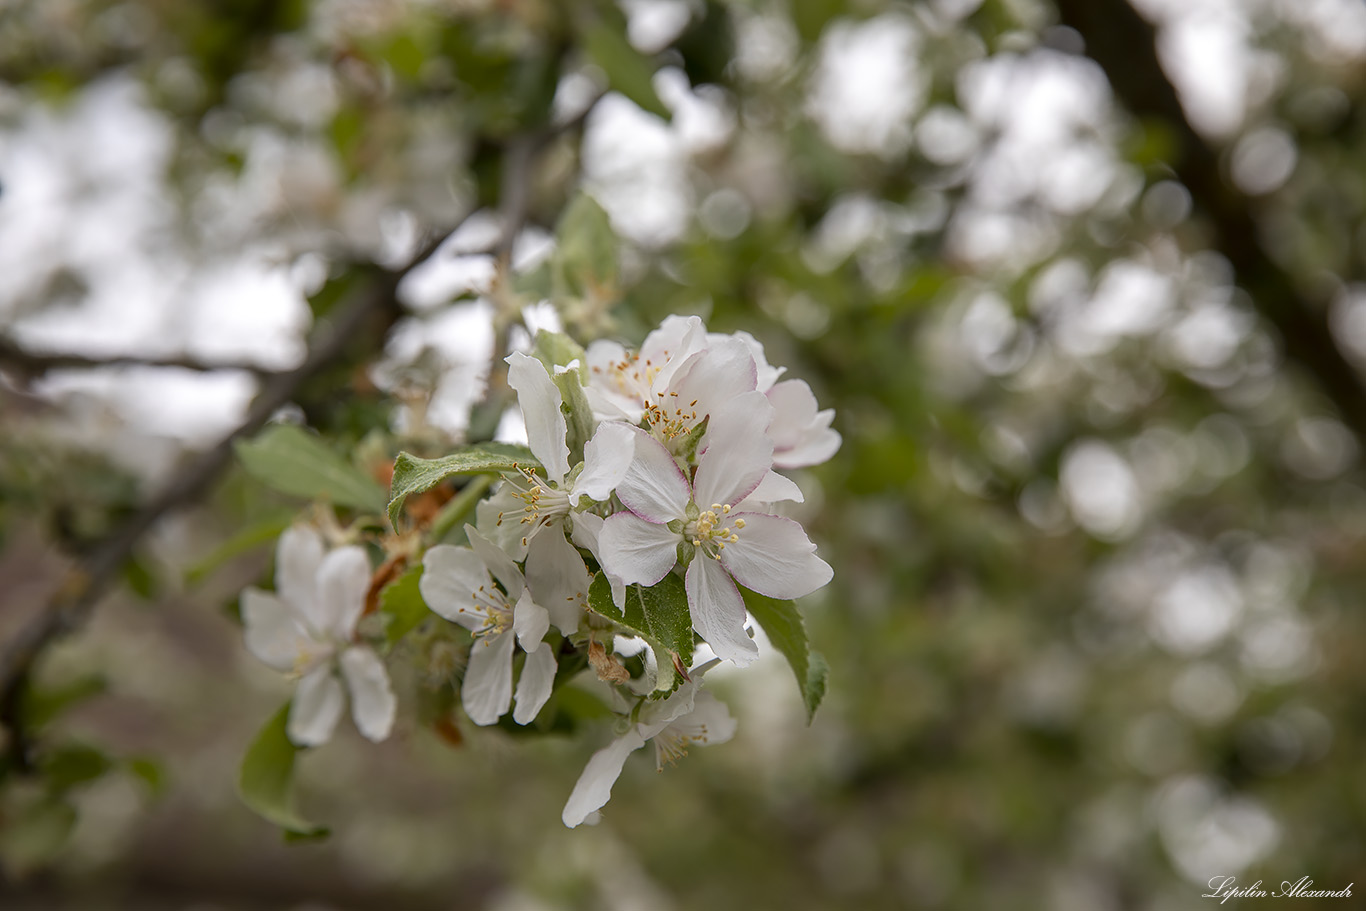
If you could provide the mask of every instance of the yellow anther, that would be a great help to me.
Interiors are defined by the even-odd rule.
[[[735,527],[738,529],[743,529],[745,526],[745,520],[741,518],[737,518],[735,521]]]

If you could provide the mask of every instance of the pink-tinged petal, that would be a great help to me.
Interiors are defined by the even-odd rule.
[[[674,458],[662,444],[639,428],[630,428],[635,438],[634,457],[624,477],[616,486],[617,495],[632,512],[648,521],[661,524],[683,517],[685,509],[691,497],[689,484]]]
[[[246,648],[257,658],[271,668],[283,672],[293,671],[309,640],[303,634],[296,617],[283,601],[274,595],[254,588],[247,588],[241,595],[240,603]]]
[[[303,619],[319,628],[316,606],[317,574],[323,558],[324,546],[321,537],[311,528],[303,526],[293,526],[282,533],[277,545],[275,577],[277,594]]]
[[[551,695],[557,665],[549,644],[542,643],[527,655],[517,686],[515,697],[514,721],[523,725],[530,723],[534,719]]]
[[[700,419],[705,413],[713,415],[735,396],[756,390],[756,365],[748,346],[738,339],[725,339],[712,345],[677,373],[672,384],[672,390],[677,393],[676,401],[688,406],[695,400],[698,404],[694,407]]]
[[[385,666],[373,650],[365,646],[353,646],[341,654],[340,665],[350,696],[353,721],[362,735],[373,742],[381,742],[389,736],[395,719],[397,703]]]
[[[739,540],[728,544],[721,554],[721,561],[739,583],[754,591],[772,598],[787,599],[802,597],[824,586],[834,577],[832,568],[815,554],[816,547],[809,539],[799,523],[787,518],[757,513],[732,513],[729,518],[732,526],[744,521],[744,527],[737,532]]]
[[[806,382],[797,378],[780,382],[767,391],[767,396],[774,409],[774,419],[768,430],[778,449],[788,449],[800,442],[803,435],[816,419],[818,408],[817,400]]]
[[[561,410],[562,396],[539,359],[515,351],[505,359],[509,365],[508,384],[517,391],[519,403],[525,420],[529,446],[533,453],[546,469],[548,480],[560,485],[569,469],[568,461],[569,453],[566,443],[567,423]]]
[[[462,704],[472,721],[478,725],[490,725],[509,710],[512,697],[512,657],[516,638],[511,630],[495,636],[478,639],[473,643],[462,685]]]
[[[743,510],[746,504],[763,504],[789,501],[804,502],[804,495],[798,486],[790,479],[771,470],[753,491],[737,505],[737,509]]]
[[[296,745],[304,747],[320,746],[330,739],[344,708],[344,700],[342,687],[329,663],[313,669],[301,679],[292,701],[287,723],[287,736]]]
[[[599,540],[603,570],[626,584],[639,584],[651,586],[659,582],[674,566],[677,560],[677,547],[682,537],[665,526],[653,524],[629,513],[617,513],[605,521]]]
[[[658,328],[647,335],[642,344],[639,356],[640,363],[655,370],[651,385],[654,390],[663,390],[670,387],[682,366],[695,354],[704,350],[707,345],[707,333],[701,319],[696,316],[683,317],[672,315],[664,320]]]
[[[585,512],[573,514],[571,519],[572,523],[571,539],[575,546],[589,550],[600,563],[599,555],[599,537],[605,520],[601,517],[592,513]]]
[[[480,588],[491,589],[494,584],[484,564],[474,552],[467,548],[448,545],[439,545],[428,550],[423,560],[423,572],[419,579],[419,590],[428,607],[441,616],[472,630],[481,628],[484,622],[484,611],[476,606],[474,595]]]
[[[631,753],[645,745],[645,741],[633,727],[624,735],[592,756],[571,793],[562,814],[562,821],[569,828],[577,827],[609,801],[612,789],[620,775],[626,759]]]
[[[762,393],[752,392],[735,398],[721,411],[713,415],[706,434],[706,447],[700,458],[695,478],[696,504],[704,509],[713,504],[733,505],[750,494],[771,471],[773,443],[762,431],[772,410]]]
[[[507,595],[509,602],[514,603],[521,597],[525,584],[524,577],[514,561],[507,554],[481,535],[469,524],[465,528],[470,545],[474,552],[502,586]]]
[[[827,428],[819,428],[812,431],[798,444],[790,448],[775,452],[774,459],[776,466],[783,468],[795,468],[808,467],[821,464],[829,460],[839,449],[842,443],[842,437],[837,431]]]
[[[358,546],[347,546],[332,550],[323,559],[318,571],[316,609],[321,630],[338,640],[349,640],[363,611],[372,573],[369,561],[363,549]]]
[[[545,608],[555,626],[567,635],[578,629],[582,605],[585,601],[591,577],[579,552],[566,540],[562,527],[548,527],[531,541],[526,561],[526,588],[538,604]]]
[[[713,559],[699,552],[694,558],[686,574],[686,590],[694,627],[718,656],[742,666],[751,662],[758,654],[757,646],[747,635],[744,628],[746,615],[741,596],[726,570]]]
[[[585,447],[584,468],[572,487],[570,502],[577,506],[581,498],[586,496],[595,501],[606,501],[625,477],[634,458],[636,434],[633,428],[626,424],[618,422],[607,422],[600,425]]]
[[[775,367],[768,364],[762,344],[749,333],[742,330],[734,333],[730,336],[743,342],[748,346],[756,365],[757,376],[756,389],[764,393],[771,388],[785,371],[784,367]],[[709,342],[715,343],[729,337],[722,334],[708,334]]]

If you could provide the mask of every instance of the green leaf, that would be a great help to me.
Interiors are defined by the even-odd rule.
[[[554,260],[563,289],[568,294],[600,298],[613,295],[619,280],[618,241],[605,210],[588,194],[579,194],[570,203],[560,218],[556,228],[557,245]],[[561,360],[557,350],[554,362],[563,366],[573,359]],[[545,360],[539,349],[536,355]],[[576,356],[583,357],[581,348]]]
[[[88,699],[103,693],[107,687],[107,679],[98,675],[89,675],[57,688],[41,690],[29,688],[24,697],[24,710],[25,722],[29,728],[36,730],[50,722],[74,706]]]
[[[634,632],[646,640],[656,652],[659,671],[657,690],[672,691],[680,680],[672,668],[675,655],[685,669],[692,662],[694,642],[691,619],[683,580],[671,573],[650,589],[635,584],[626,588],[625,610],[618,610],[611,596],[610,585],[604,573],[597,573],[589,587],[589,606],[593,611]]]
[[[553,377],[555,367],[566,367],[576,359],[582,364],[586,364],[586,354],[582,347],[566,334],[539,329],[533,342],[533,353],[542,363]]]
[[[146,786],[152,797],[160,797],[164,791],[166,783],[164,770],[161,764],[155,760],[144,757],[137,757],[126,760],[125,765],[127,772],[142,781]]]
[[[256,548],[275,541],[293,522],[298,513],[292,511],[273,513],[267,517],[248,526],[234,535],[188,569],[185,575],[186,584],[194,586],[225,563]]]
[[[388,513],[391,522],[396,529],[403,502],[410,495],[426,491],[452,476],[462,474],[491,474],[515,470],[519,467],[539,470],[542,466],[525,446],[503,443],[482,443],[461,450],[439,459],[423,459],[401,452],[395,462]]]
[[[564,415],[567,430],[566,441],[569,451],[569,465],[575,465],[584,459],[584,445],[591,439],[594,429],[593,414],[582,383],[580,368],[576,367],[557,374],[552,371],[553,382],[560,392],[562,401],[561,409]]]
[[[671,120],[671,113],[656,93],[652,84],[655,67],[653,63],[630,44],[623,33],[600,22],[589,27],[583,37],[588,54],[607,76],[611,88],[624,95],[644,110],[659,116],[667,122]]]
[[[810,722],[825,693],[828,665],[822,655],[810,650],[802,619],[794,601],[772,599],[739,586],[747,610],[761,626],[773,644],[787,659],[796,677]]]
[[[250,441],[238,441],[235,446],[238,459],[250,476],[279,492],[312,500],[325,499],[335,504],[369,512],[383,512],[385,499],[382,487],[331,449],[316,436],[298,427],[290,425],[272,425]]]
[[[432,614],[420,594],[419,583],[423,570],[422,564],[417,564],[383,589],[380,594],[380,613],[385,617],[385,638],[391,647]]]
[[[112,761],[100,751],[82,744],[67,744],[53,750],[40,759],[39,768],[50,789],[55,793],[61,794],[75,787],[98,779],[112,768]]]
[[[288,738],[286,725],[291,705],[287,704],[272,716],[249,747],[241,764],[238,785],[239,794],[244,803],[256,813],[292,835],[311,838],[325,836],[328,830],[305,820],[294,808],[293,775],[296,755],[299,750]]]

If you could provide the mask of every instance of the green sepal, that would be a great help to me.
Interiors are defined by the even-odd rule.
[[[576,465],[584,460],[584,448],[594,432],[593,413],[586,397],[579,366],[555,374],[552,366],[552,378],[561,395],[562,403],[561,410],[564,415],[567,429],[566,440],[569,451],[569,464]]]
[[[463,474],[492,474],[514,471],[519,468],[538,469],[542,467],[527,447],[509,443],[480,443],[438,459],[422,459],[401,451],[396,460],[391,486],[388,516],[396,530],[403,503],[408,496],[426,491],[452,476]]]
[[[554,377],[554,367],[566,367],[577,360],[581,366],[586,363],[586,355],[584,350],[574,339],[563,333],[539,330],[533,342],[533,354],[545,367],[548,372]],[[586,383],[586,378],[580,376],[580,381]]]
[[[432,614],[421,595],[419,587],[423,567],[420,563],[409,569],[382,589],[379,598],[379,611],[384,619],[384,633],[387,644],[391,647],[419,625]]]

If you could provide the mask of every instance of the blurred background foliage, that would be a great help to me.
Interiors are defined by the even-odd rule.
[[[1362,876],[1366,846],[1362,569],[1366,506],[1359,455],[1366,419],[1359,368],[1366,353],[1365,8],[1349,0],[983,0],[572,0],[317,0],[214,2],[11,0],[0,5],[0,414],[4,762],[0,769],[0,902],[7,908],[714,908],[1174,909],[1200,906],[1210,876],[1341,887]],[[567,832],[558,813],[587,756],[608,734],[523,739],[409,712],[394,740],[377,747],[348,736],[302,761],[304,807],[335,830],[328,842],[290,846],[235,801],[235,762],[289,687],[246,657],[232,610],[238,590],[265,577],[272,540],[297,506],[212,457],[220,436],[286,409],[379,479],[397,448],[426,453],[493,434],[508,399],[489,365],[538,324],[635,341],[668,313],[700,313],[716,331],[750,330],[836,414],[845,445],[834,461],[801,474],[804,520],[837,578],[802,604],[814,642],[831,661],[830,691],[811,728],[781,659],[715,681],[741,722],[738,738],[665,771],[630,763],[601,826]],[[22,661],[24,634],[56,609],[64,620]]]

